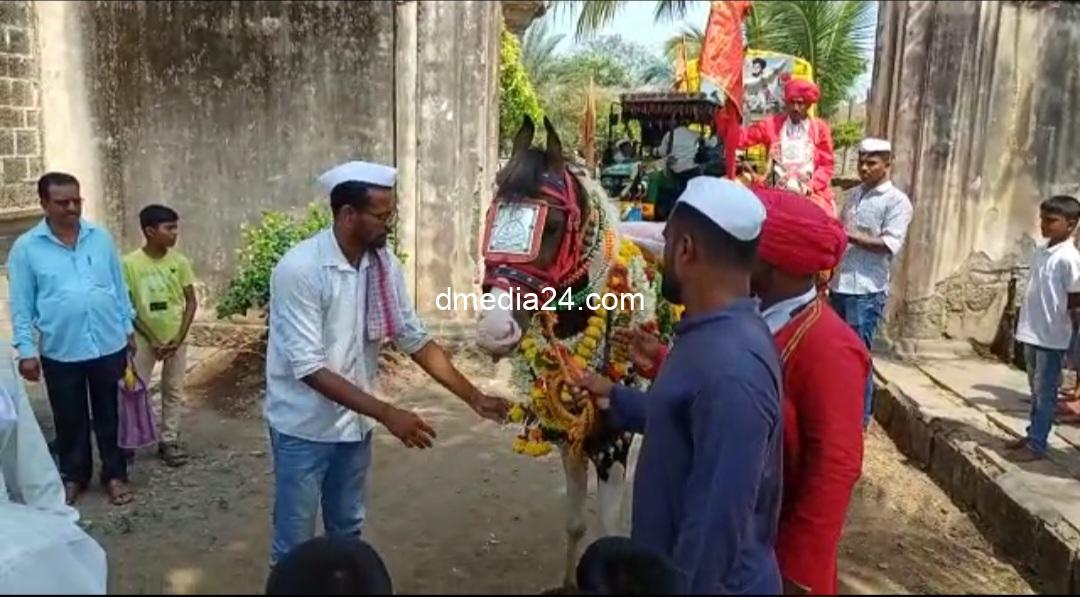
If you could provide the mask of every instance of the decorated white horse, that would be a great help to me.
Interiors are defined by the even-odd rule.
[[[593,369],[620,383],[644,388],[648,383],[634,368],[624,347],[611,340],[614,330],[641,326],[667,336],[676,311],[660,298],[660,275],[634,242],[619,237],[617,211],[600,186],[565,162],[558,136],[546,118],[547,145],[544,150],[531,147],[535,126],[527,116],[515,137],[511,159],[497,175],[497,192],[487,215],[484,237],[485,270],[483,287],[485,303],[494,307],[482,310],[477,330],[477,345],[495,357],[513,356],[514,383],[529,400],[513,408],[511,417],[524,428],[513,444],[516,452],[537,457],[545,455],[557,444],[566,476],[566,525],[567,541],[564,586],[573,586],[576,564],[586,530],[585,513],[589,461],[597,471],[600,526],[603,535],[623,534],[618,527],[623,504],[628,458],[634,435],[607,428],[590,401],[569,390],[568,379],[576,369]]]

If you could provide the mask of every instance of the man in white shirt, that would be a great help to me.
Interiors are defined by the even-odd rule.
[[[1045,457],[1050,432],[1054,421],[1058,392],[1061,381],[1064,355],[1069,346],[1080,304],[1080,254],[1072,238],[1080,216],[1080,202],[1071,196],[1054,196],[1040,205],[1040,227],[1042,235],[1048,239],[1047,245],[1036,248],[1032,255],[1028,280],[1017,326],[1016,339],[1024,344],[1026,365],[1031,395],[1030,423],[1026,437],[1010,444],[1013,461],[1030,461]]]
[[[298,244],[283,257],[272,273],[265,413],[269,426],[274,457],[275,487],[271,567],[291,549],[314,536],[316,513],[322,505],[324,528],[330,537],[359,538],[364,519],[365,479],[371,460],[371,435],[376,422],[381,424],[408,447],[429,448],[436,433],[421,417],[376,398],[374,385],[378,354],[383,341],[392,341],[433,377],[483,417],[504,422],[509,402],[480,392],[453,365],[444,350],[431,339],[412,307],[398,261],[386,247],[389,223],[395,212],[395,169],[386,166],[351,161],[326,172],[318,180],[330,199],[334,220],[331,227]]]
[[[902,248],[913,213],[912,205],[906,194],[894,186],[890,180],[892,161],[891,146],[887,141],[869,138],[862,141],[859,148],[859,173],[862,184],[849,191],[844,202],[841,218],[848,235],[849,244],[842,261],[831,281],[831,304],[844,320],[855,330],[869,350],[884,311],[890,283],[892,261]],[[872,415],[873,382],[871,373],[866,381],[864,426],[868,424]]]
[[[688,127],[689,121],[684,120],[674,129],[665,134],[660,145],[661,157],[666,159],[667,168],[673,176],[675,184],[658,199],[656,207],[656,219],[662,221],[666,220],[677,199],[682,193],[690,179],[700,174],[700,168],[696,161],[698,150],[699,135]]]
[[[15,372],[15,361],[8,359],[0,372],[0,539],[0,594],[107,594],[107,557],[101,546],[78,526],[79,512],[66,504],[64,487],[20,379]]]

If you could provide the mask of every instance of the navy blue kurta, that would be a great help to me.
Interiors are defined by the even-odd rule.
[[[647,394],[619,385],[612,391],[610,421],[618,428],[645,434],[633,487],[632,540],[669,556],[686,576],[686,592],[781,594],[782,584],[774,551],[781,500],[782,444],[779,359],[772,336],[751,299],[741,299],[721,310],[680,321],[672,348]]]

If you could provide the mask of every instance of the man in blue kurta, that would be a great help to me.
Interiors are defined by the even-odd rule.
[[[683,574],[686,593],[726,593],[781,594],[782,585],[774,550],[781,497],[781,448],[780,365],[772,336],[749,295],[749,279],[765,211],[757,196],[736,182],[710,177],[693,178],[679,199],[665,229],[663,294],[668,300],[686,306],[670,352],[648,393],[621,386],[589,373],[578,382],[595,395],[609,425],[644,434],[634,486],[631,540],[671,558]]]

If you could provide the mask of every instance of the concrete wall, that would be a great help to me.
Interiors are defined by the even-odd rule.
[[[877,53],[867,131],[892,138],[895,150],[894,181],[911,195],[916,208],[906,247],[895,272],[888,333],[915,352],[920,343],[948,337],[990,343],[1000,322],[1008,280],[1026,260],[1037,236],[1037,203],[1055,193],[1080,191],[1080,54],[1080,5],[1056,2],[951,2],[907,1],[880,4]]]
[[[476,269],[479,218],[490,196],[496,161],[499,3],[485,2],[178,2],[34,2],[42,38],[42,83],[48,93],[44,108],[46,166],[68,169],[83,179],[88,215],[118,232],[126,250],[140,244],[137,211],[150,202],[163,202],[179,209],[183,223],[181,247],[194,260],[207,308],[232,274],[242,223],[258,221],[261,210],[299,208],[313,201],[324,201],[313,179],[326,168],[350,159],[374,160],[399,167],[399,230],[414,300],[433,325],[465,321],[469,315],[436,312],[435,295],[445,289],[470,290]]]

